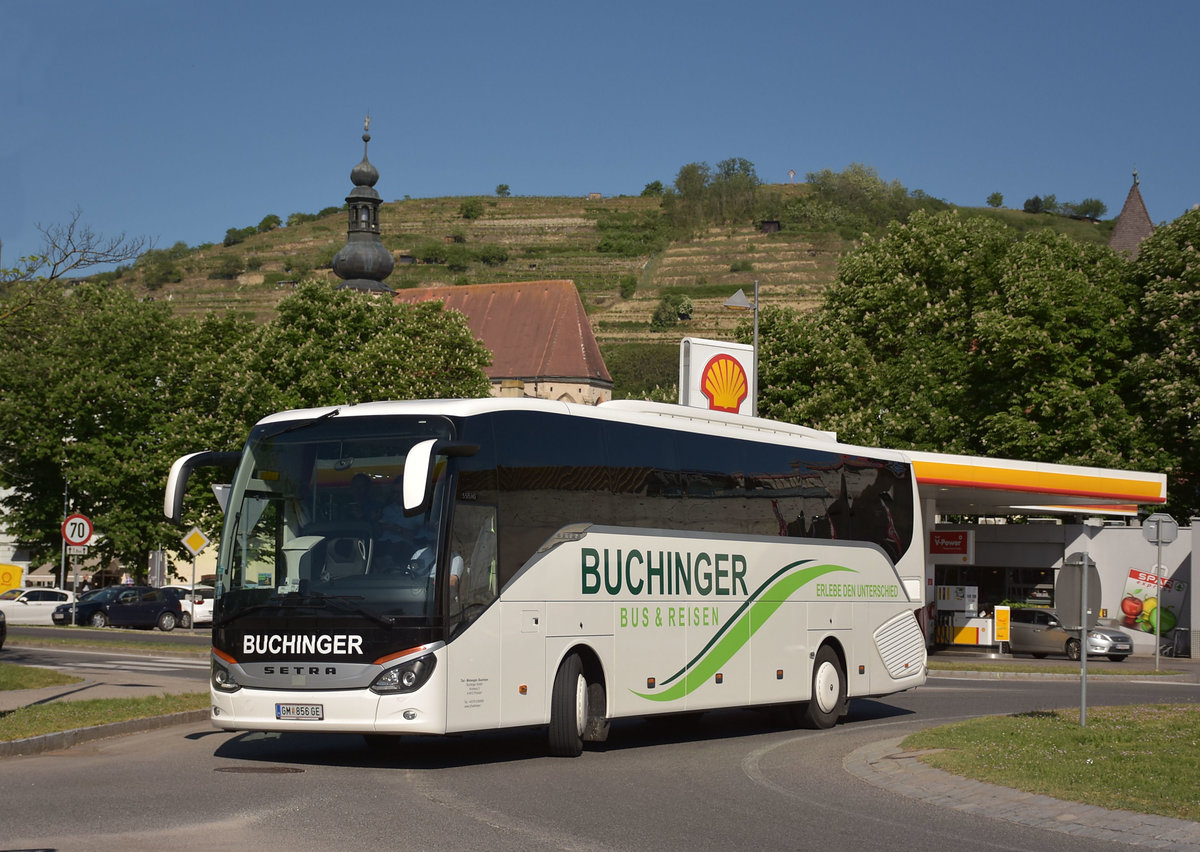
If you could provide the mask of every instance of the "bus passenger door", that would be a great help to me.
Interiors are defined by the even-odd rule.
[[[502,669],[502,638],[512,627],[504,623],[500,605],[496,604],[497,586],[496,511],[492,505],[460,502],[456,505],[451,536],[451,573],[447,582],[448,607],[451,629],[447,650],[447,727],[449,731],[483,730],[498,727],[501,721]]]

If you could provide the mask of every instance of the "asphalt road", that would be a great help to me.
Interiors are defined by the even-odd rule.
[[[925,688],[880,700],[855,700],[850,719],[827,732],[790,730],[780,714],[757,711],[713,712],[697,719],[615,722],[608,743],[575,759],[546,758],[543,731],[526,730],[443,738],[406,738],[394,752],[373,751],[358,736],[245,734],[214,731],[204,722],[83,744],[64,751],[0,760],[0,848],[75,850],[241,849],[604,850],[791,849],[854,850],[1056,850],[1089,852],[1127,847],[983,816],[954,806],[917,800],[863,780],[848,767],[862,747],[933,725],[976,715],[1078,706],[1079,681],[932,676]],[[1089,683],[1089,706],[1154,701],[1200,701],[1200,685],[1133,679]]]

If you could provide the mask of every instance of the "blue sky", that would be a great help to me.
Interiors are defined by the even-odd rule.
[[[377,2],[102,0],[0,0],[0,218],[1,266],[41,248],[36,226],[65,222],[74,212],[103,235],[146,236],[161,246],[221,241],[226,229],[342,203],[361,152],[362,119],[372,114],[370,158],[382,175],[377,187],[384,199],[491,194],[503,182],[517,195],[637,194],[654,179],[669,185],[683,164],[745,157],[769,183],[858,162],[875,168],[881,176],[954,203],[980,206],[997,190],[1013,208],[1032,195],[1053,193],[1060,202],[1100,198],[1116,216],[1138,168],[1145,203],[1154,222],[1172,220],[1200,201],[1200,113],[1195,104],[1200,3],[1038,2],[703,2]]]

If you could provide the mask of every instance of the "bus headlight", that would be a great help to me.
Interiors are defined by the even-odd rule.
[[[436,665],[436,658],[432,655],[426,655],[383,671],[371,684],[370,689],[378,694],[402,694],[416,691],[427,682]]]
[[[211,680],[213,687],[218,691],[230,693],[240,690],[241,686],[236,680],[230,671],[224,666],[214,661],[212,669]]]

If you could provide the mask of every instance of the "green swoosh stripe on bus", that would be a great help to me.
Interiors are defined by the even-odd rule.
[[[833,572],[854,570],[844,566],[829,564],[815,565],[796,571],[791,571],[806,560],[786,566],[760,587],[752,597],[735,612],[704,649],[682,670],[671,676],[665,683],[676,681],[671,687],[660,692],[646,693],[630,690],[639,697],[658,702],[674,701],[684,697],[705,683],[741,649],[758,629],[777,611],[781,604],[800,588],[820,577]],[[771,584],[781,574],[785,576]]]

